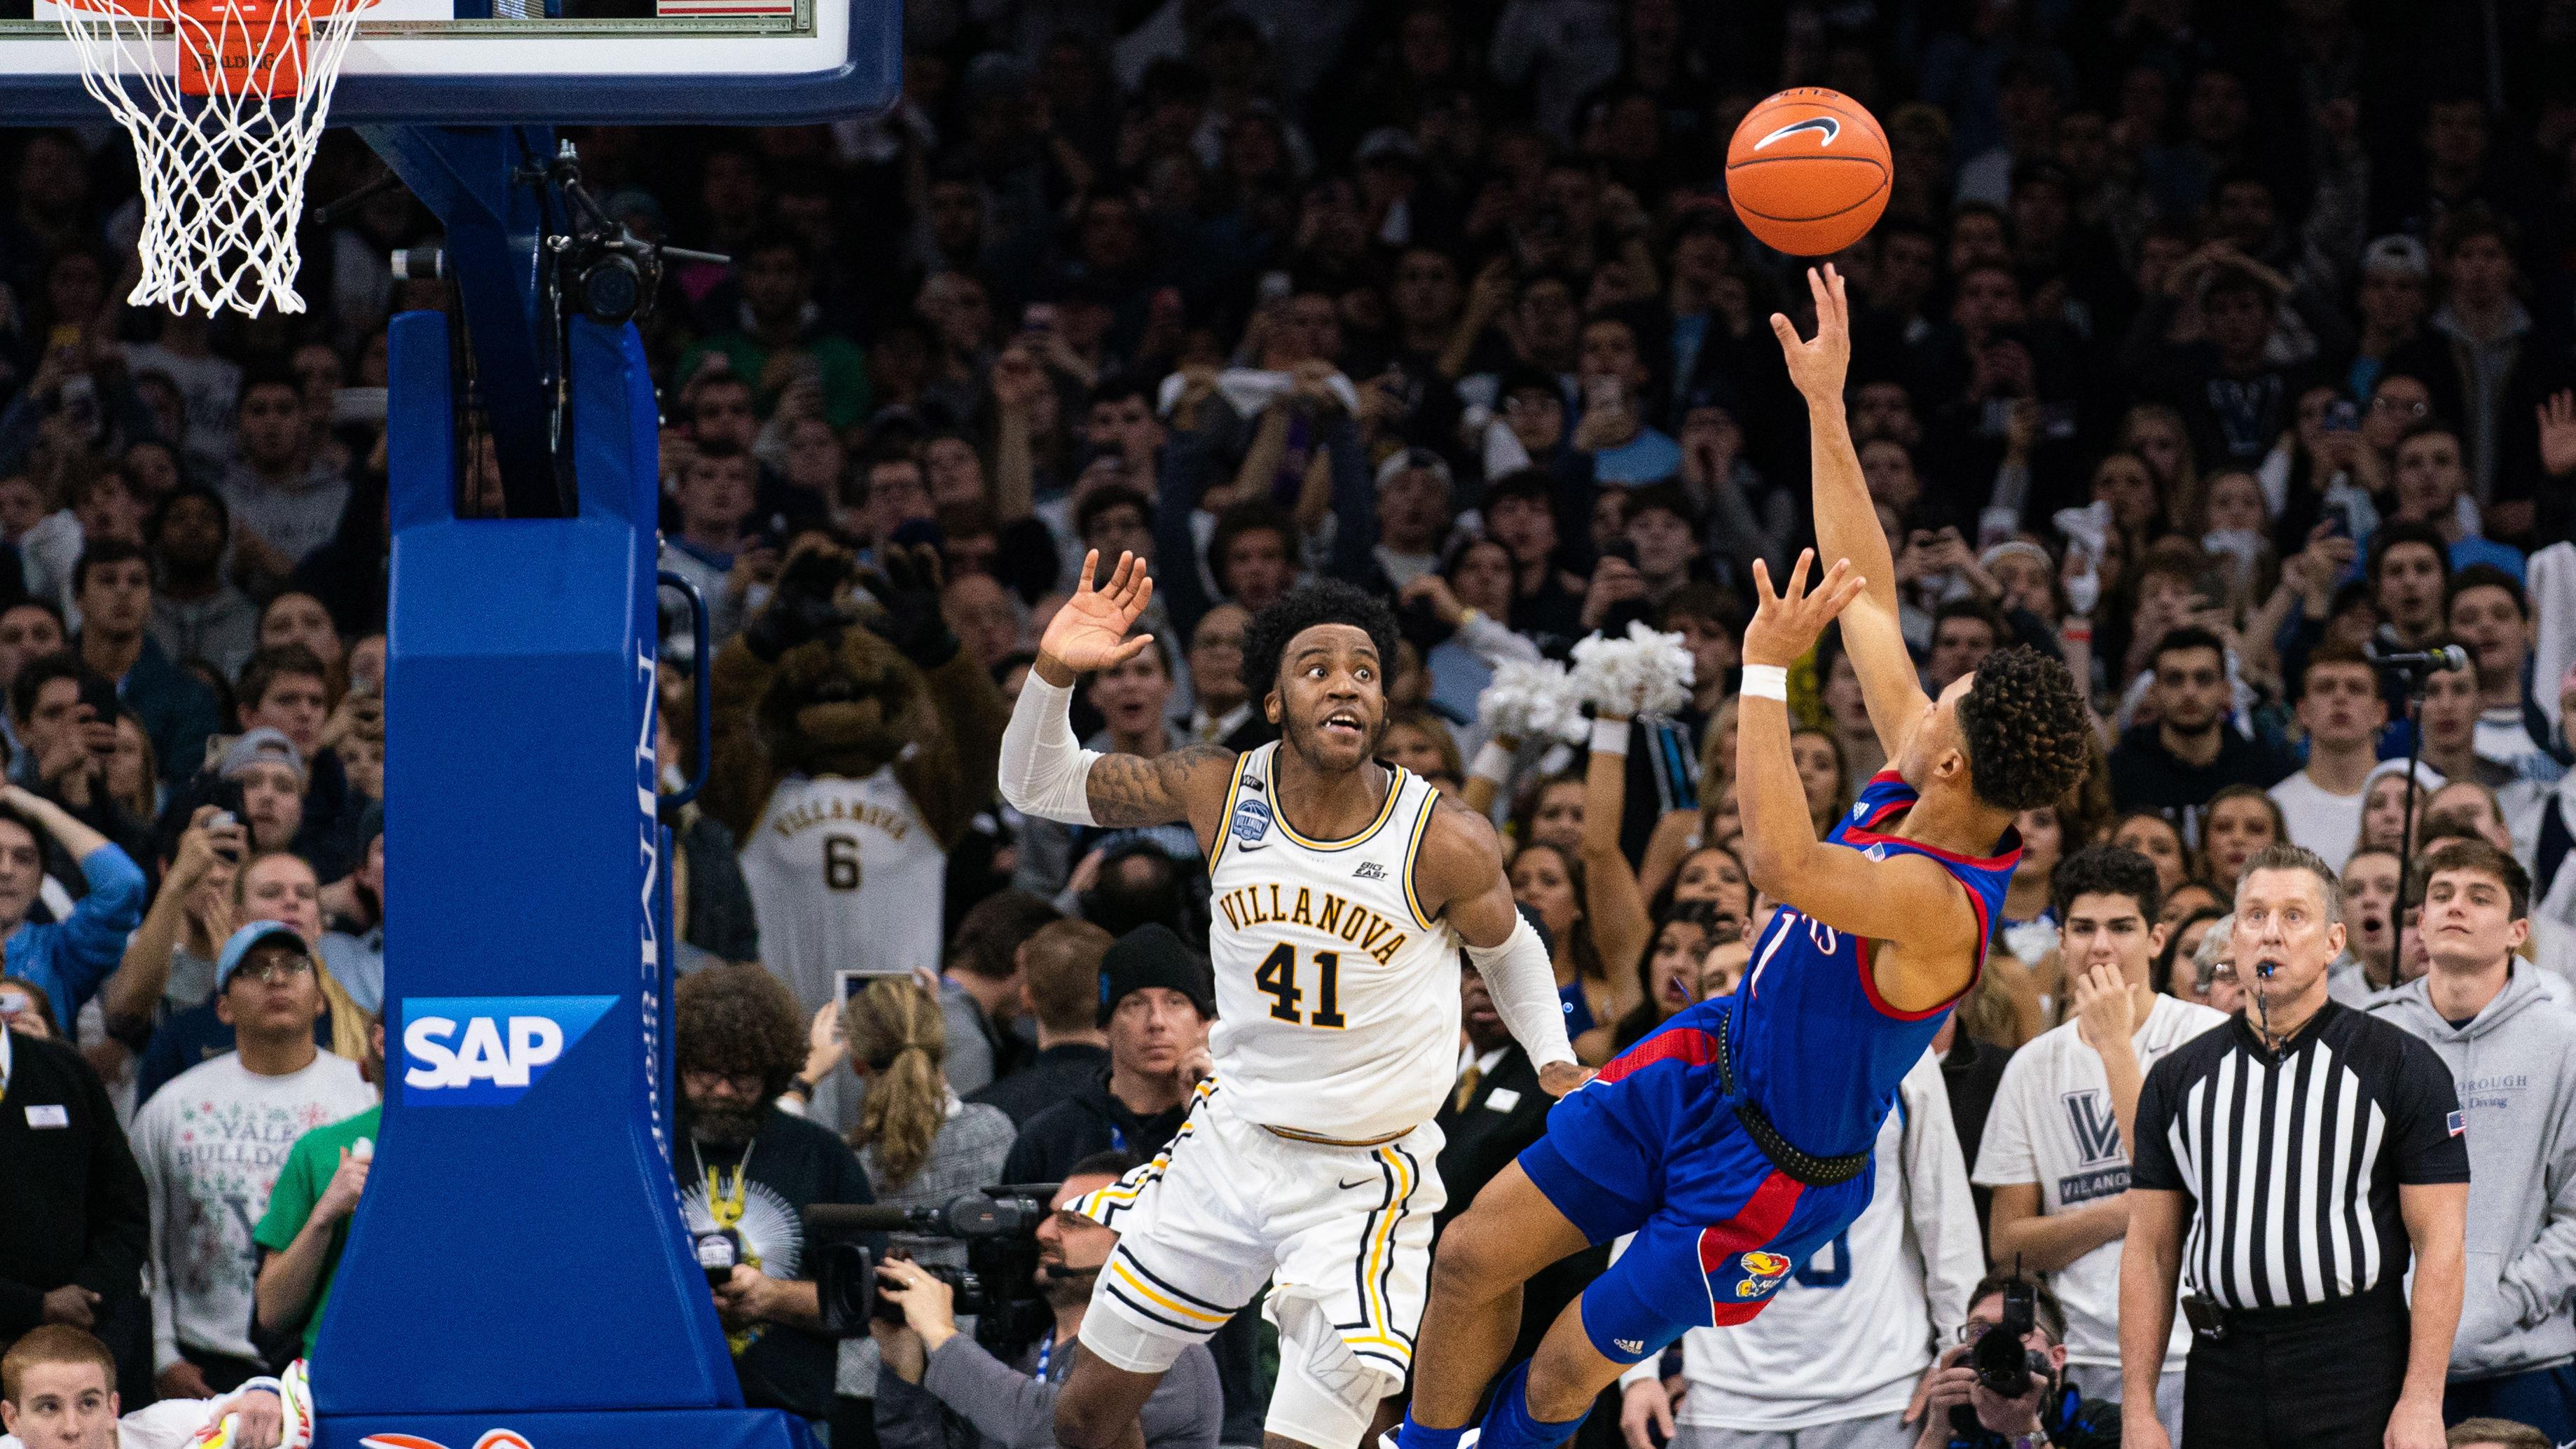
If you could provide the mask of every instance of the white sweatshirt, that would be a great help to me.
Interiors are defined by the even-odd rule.
[[[355,1063],[323,1052],[298,1072],[277,1076],[258,1075],[243,1067],[237,1054],[227,1052],[184,1073],[161,1088],[136,1115],[131,1142],[148,1190],[155,1373],[181,1361],[181,1345],[242,1358],[256,1357],[247,1335],[254,1305],[256,1249],[251,1238],[290,1150],[302,1133],[355,1115],[378,1101]]]

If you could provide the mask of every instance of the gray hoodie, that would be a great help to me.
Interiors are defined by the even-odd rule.
[[[2576,1049],[2576,1016],[2550,1001],[2531,963],[2517,960],[2503,991],[2463,1028],[2453,1028],[2430,1002],[2428,977],[2378,995],[2367,1009],[2432,1046],[2455,1076],[2472,1170],[2466,1237],[2466,1286],[2448,1374],[2454,1381],[2481,1379],[2551,1367],[2576,1358],[2576,1324],[2568,1310],[2576,1288]]]

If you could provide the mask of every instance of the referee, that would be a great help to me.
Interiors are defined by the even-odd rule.
[[[2170,1441],[2152,1412],[2181,1279],[2193,1336],[2184,1379],[2183,1449],[2444,1449],[2444,1383],[2462,1299],[2469,1163],[2451,1074],[2420,1039],[2328,999],[2326,970],[2345,945],[2338,877],[2314,852],[2280,843],[2253,856],[2239,881],[2232,945],[2247,1004],[2230,1020],[2168,1054],[2147,1074],[2137,1107],[2129,1224],[2120,1269],[2120,1323],[2127,1449],[2166,1449]],[[2412,1254],[2412,1313],[2404,1288]]]

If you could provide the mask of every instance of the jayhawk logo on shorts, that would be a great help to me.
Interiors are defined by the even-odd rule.
[[[1790,1273],[1794,1265],[1785,1256],[1764,1252],[1751,1252],[1740,1255],[1739,1263],[1750,1276],[1737,1284],[1735,1292],[1738,1297],[1748,1299],[1762,1296],[1778,1285],[1779,1281]]]

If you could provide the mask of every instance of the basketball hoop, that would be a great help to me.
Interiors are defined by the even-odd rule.
[[[140,281],[127,301],[175,309],[303,312],[307,305],[294,289],[304,187],[346,49],[364,5],[354,0],[64,0],[58,6],[63,27],[80,58],[85,86],[132,135],[141,182]]]

